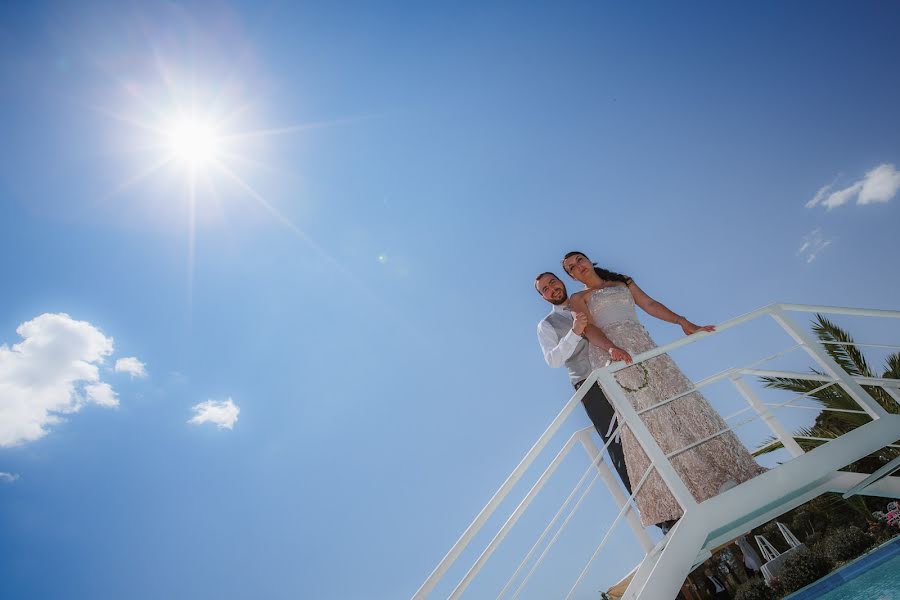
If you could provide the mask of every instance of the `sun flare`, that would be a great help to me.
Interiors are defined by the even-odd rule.
[[[165,130],[166,145],[173,158],[193,168],[201,167],[215,159],[219,156],[221,149],[221,137],[217,129],[210,121],[199,118],[181,118],[173,121]]]

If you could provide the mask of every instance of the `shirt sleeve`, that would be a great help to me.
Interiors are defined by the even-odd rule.
[[[573,354],[582,338],[570,330],[561,340],[551,325],[545,321],[541,321],[538,325],[537,331],[539,340],[546,363],[553,368],[561,367]]]

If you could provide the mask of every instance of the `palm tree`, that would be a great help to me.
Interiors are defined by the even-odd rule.
[[[812,323],[812,329],[831,357],[851,376],[876,377],[861,351],[854,343],[850,334],[818,313]],[[775,377],[762,377],[765,387],[784,390],[799,394],[807,394],[827,409],[859,410],[859,405],[838,385],[833,385],[817,391],[813,391],[822,385],[821,381]],[[801,428],[794,432],[798,444],[807,452],[824,442],[804,438],[812,437],[823,438],[835,438],[871,420],[867,414],[824,411],[818,415],[814,424],[810,427]],[[849,470],[860,472],[872,472],[900,454],[896,448],[885,447],[873,454],[848,466]],[[875,386],[862,386],[887,412],[900,413],[900,406],[882,388]],[[887,358],[882,378],[900,379],[900,351]],[[771,438],[753,454],[757,456],[782,448],[782,444],[775,438]],[[825,373],[812,369],[813,374],[821,375]]]

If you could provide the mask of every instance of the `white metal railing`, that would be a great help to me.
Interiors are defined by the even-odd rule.
[[[625,519],[647,556],[633,576],[626,598],[653,598],[673,596],[695,562],[703,560],[712,544],[724,542],[773,517],[824,491],[859,493],[867,487],[875,493],[900,493],[900,483],[884,480],[885,472],[867,476],[837,470],[893,442],[900,431],[900,415],[890,414],[861,387],[878,386],[900,405],[900,380],[871,377],[850,377],[830,356],[820,342],[790,319],[788,312],[819,313],[891,319],[900,319],[900,311],[773,303],[718,325],[716,331],[699,333],[634,356],[634,365],[764,316],[770,316],[796,343],[788,348],[741,367],[729,368],[695,383],[692,389],[637,412],[613,375],[629,365],[619,362],[593,372],[569,401],[414,595],[413,600],[425,600],[584,398],[591,385],[599,382],[619,418],[619,427],[628,426],[651,462],[629,498],[624,496],[602,453],[592,441],[589,428],[573,433],[450,594],[450,600],[460,597],[571,450],[580,443],[592,460],[588,469],[497,596],[502,599],[593,470],[598,471],[513,594],[517,598],[599,476],[606,483],[620,511],[567,595],[571,597],[619,523]],[[700,504],[695,500],[669,461],[681,452],[756,420],[762,420],[794,459]],[[681,449],[665,454],[639,416],[723,379],[731,382],[748,407],[728,416],[726,421],[752,409],[757,414]],[[822,438],[822,445],[807,454],[773,413],[784,408],[807,408],[794,403],[832,385],[839,385],[860,408],[872,421],[834,440]],[[633,498],[654,468],[684,510],[684,516],[662,542],[654,547],[633,509]],[[763,402],[743,378],[747,376],[803,379],[824,384],[781,403]],[[759,369],[763,364],[801,348],[814,360],[822,374]],[[842,344],[864,347],[898,348],[887,344]],[[823,407],[818,410],[848,411]]]

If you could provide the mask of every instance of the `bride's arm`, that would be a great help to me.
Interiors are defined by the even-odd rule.
[[[586,303],[586,296],[582,293],[577,293],[570,298],[569,306],[576,318],[581,315],[588,321],[582,333],[575,333],[583,336],[592,344],[609,353],[613,360],[624,360],[627,364],[632,364],[632,358],[628,353],[614,345],[603,332],[601,329],[594,325]]]
[[[636,304],[649,314],[661,320],[681,326],[687,336],[699,331],[715,331],[715,326],[711,325],[703,326],[699,326],[691,322],[684,317],[675,313],[663,304],[646,294],[636,283],[632,282],[626,287],[630,290]]]

